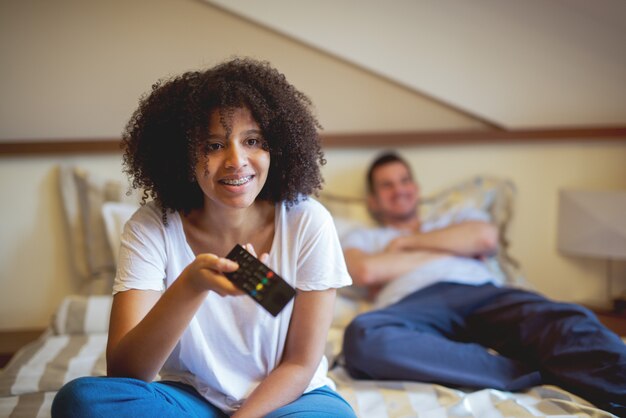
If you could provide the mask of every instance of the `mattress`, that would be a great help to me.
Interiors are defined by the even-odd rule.
[[[402,381],[353,380],[334,359],[340,346],[343,327],[347,319],[343,317],[341,321],[335,321],[328,338],[326,354],[335,365],[329,373],[338,390],[353,407],[360,418],[454,417],[613,417],[609,413],[596,408],[584,400],[557,387],[545,385],[514,393],[489,389],[475,390],[452,388],[434,384]],[[106,311],[110,304],[110,299],[101,297],[69,297],[61,305],[49,330],[37,340],[21,349],[0,374],[0,417],[23,418],[45,418],[50,416],[50,407],[56,391],[65,383],[80,376],[104,376],[106,372],[105,354],[106,340]],[[337,305],[339,313],[345,313],[351,303],[340,300]]]

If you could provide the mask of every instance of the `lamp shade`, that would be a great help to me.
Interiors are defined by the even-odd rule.
[[[600,191],[560,190],[559,195],[558,241],[558,249],[566,254],[611,259],[626,259],[626,191]]]

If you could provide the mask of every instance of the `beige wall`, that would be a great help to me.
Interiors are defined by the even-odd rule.
[[[184,71],[209,66],[235,55],[250,56],[270,61],[315,102],[321,122],[328,132],[363,130],[401,130],[481,127],[479,123],[356,68],[198,1],[190,0],[122,0],[100,1],[62,0],[47,2],[43,0],[22,0],[18,2],[2,0],[0,4],[0,49],[3,53],[0,82],[0,138],[117,137],[136,106],[137,100],[157,79]]]
[[[623,124],[626,120],[626,58],[623,52],[626,35],[626,1],[510,1],[484,0],[392,1],[393,7],[387,1],[340,0],[293,1],[287,0],[206,0],[242,15],[378,73],[498,124],[511,129],[542,128],[546,126],[577,126]]]
[[[626,141],[619,143],[598,141],[583,143],[556,143],[528,144],[415,147],[402,149],[411,163],[426,195],[478,174],[488,175],[511,179],[516,185],[517,190],[515,210],[508,235],[511,242],[511,253],[521,264],[526,277],[536,289],[554,298],[603,305],[606,301],[606,263],[602,260],[580,259],[559,255],[556,246],[558,191],[563,188],[616,189],[626,190]],[[381,149],[366,150],[331,150],[328,154],[328,164],[325,170],[329,192],[349,194],[364,193],[365,164]],[[615,293],[626,288],[626,268],[618,264],[615,269],[612,287]]]
[[[235,54],[249,55],[269,60],[316,103],[320,120],[329,133],[345,132],[483,128],[480,123],[361,70],[194,0],[115,0],[104,2],[23,0],[19,2],[0,0],[0,50],[4,51],[0,73],[0,139],[117,137],[140,96],[160,76],[215,63]],[[626,141],[609,143],[603,141],[533,144],[409,147],[404,150],[414,164],[427,193],[479,173],[510,177],[518,186],[518,207],[511,231],[512,253],[521,261],[533,283],[551,296],[571,300],[591,299],[601,301],[604,295],[604,266],[600,262],[574,260],[558,256],[554,246],[557,190],[562,187],[626,187]],[[99,155],[0,157],[0,330],[44,326],[62,297],[78,289],[71,270],[54,168],[61,163],[79,164],[98,174],[122,179],[119,154]],[[324,169],[328,190],[352,194],[361,189],[363,168],[377,149],[327,149],[328,164]]]

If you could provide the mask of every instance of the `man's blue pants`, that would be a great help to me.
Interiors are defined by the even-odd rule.
[[[346,367],[354,378],[422,381],[454,386],[516,391],[540,384],[555,384],[621,416],[626,416],[626,346],[618,336],[603,326],[591,311],[577,304],[555,302],[533,292],[489,284],[477,286],[442,282],[415,292],[391,306],[359,315],[346,330],[343,349]]]

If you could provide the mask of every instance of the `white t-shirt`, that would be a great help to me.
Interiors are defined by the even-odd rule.
[[[282,357],[293,307],[293,299],[275,318],[247,296],[225,297],[210,291],[160,372],[162,380],[180,381],[191,385],[210,402],[224,411],[231,412],[237,409],[255,388],[279,363]],[[351,284],[333,221],[327,210],[315,200],[310,198],[288,209],[284,204],[277,204],[275,214],[275,233],[267,264],[294,287],[306,291],[343,287]],[[113,289],[114,293],[131,289],[138,289],[162,291],[173,283],[185,267],[194,260],[195,256],[186,240],[179,213],[168,213],[166,227],[163,223],[161,209],[152,201],[139,209],[126,224],[122,235],[119,262]],[[323,357],[305,393],[324,385],[335,387],[327,375],[328,363]]]
[[[473,258],[450,255],[429,261],[409,272],[387,283],[377,295],[374,304],[375,309],[388,306],[414,292],[441,281],[477,285],[492,282],[494,276],[486,264],[479,260]],[[409,231],[401,230],[390,227],[380,227],[378,228],[356,229],[345,236],[342,242],[343,249],[354,248],[369,253],[374,253],[384,250],[391,241],[400,236],[410,235]],[[478,211],[468,210],[461,214],[455,214],[454,219],[450,217],[445,217],[423,222],[420,229],[424,232],[445,227],[453,223],[472,220],[487,220],[484,214]]]

